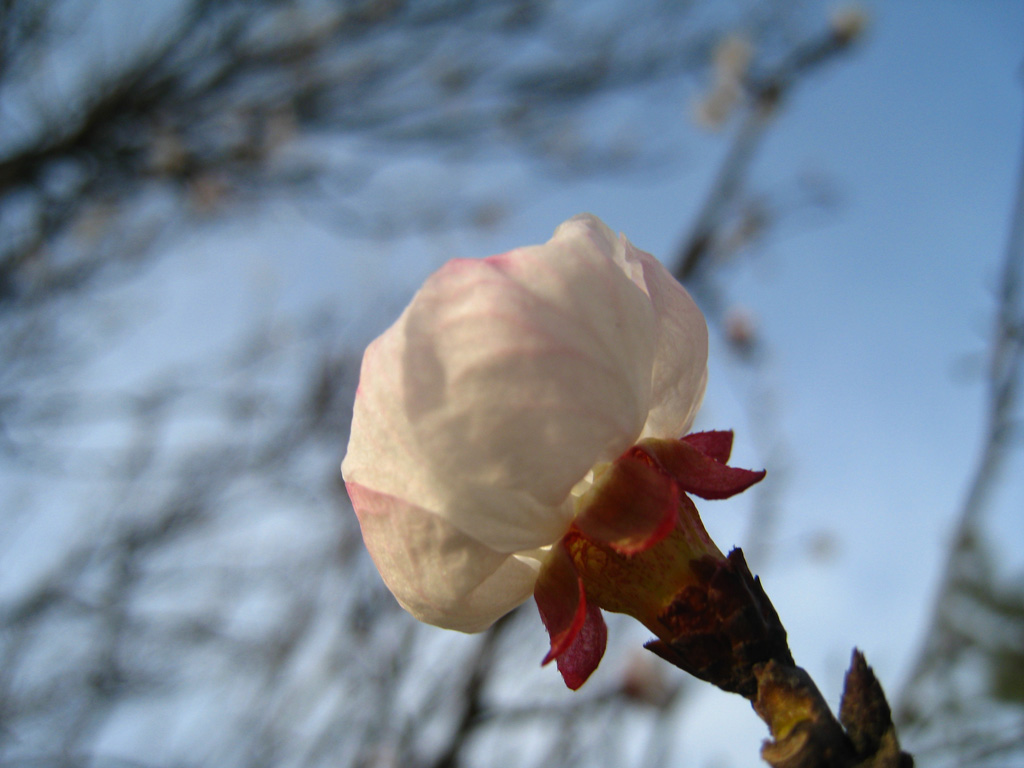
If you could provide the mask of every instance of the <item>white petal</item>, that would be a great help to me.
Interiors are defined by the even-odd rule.
[[[358,517],[365,543],[383,579],[400,604],[419,620],[441,627],[467,632],[481,631],[528,598],[533,592],[537,569],[515,557],[489,549],[435,515],[395,497],[368,489],[355,483],[347,483],[349,494]]]
[[[544,505],[523,490],[499,489],[473,483],[456,470],[439,476],[427,446],[425,450],[405,408],[407,386],[414,389],[419,386],[415,376],[405,372],[407,339],[404,331],[409,313],[408,308],[399,321],[369,346],[364,355],[356,397],[348,449],[341,468],[345,480],[394,496],[443,517],[476,520],[477,528],[484,527],[492,533],[491,547],[498,540],[501,551],[508,553],[550,544],[560,538],[570,522],[573,510],[570,500],[560,500],[554,505]]]
[[[643,437],[679,438],[688,431],[702,402],[707,378],[708,334],[704,317],[690,295],[654,256],[636,248],[623,237],[626,271],[643,286],[650,298],[656,317],[656,349],[651,378],[650,412],[643,429]]]
[[[431,475],[427,463],[421,453],[405,409],[402,366],[405,355],[405,336],[396,330],[404,320],[404,315],[395,325],[371,343],[364,353],[354,407],[348,447],[342,466],[343,477],[348,484],[356,483],[382,493],[416,501],[417,505],[429,510],[437,509],[446,495],[440,483]]]
[[[548,243],[486,259],[451,261],[429,279],[399,320],[366,350],[348,452],[343,467],[345,478],[433,512],[488,547],[509,553],[551,544],[565,532],[573,513],[570,490],[598,461],[611,461],[642,436],[677,437],[686,432],[701,401],[706,373],[707,333],[703,318],[688,294],[651,255],[636,249],[594,217],[580,216],[563,224]]]
[[[597,462],[614,458],[636,441],[647,418],[655,337],[654,316],[649,299],[615,264],[623,246],[605,226],[593,218],[578,218],[565,223],[546,245],[524,248],[484,260],[458,260],[450,262],[428,280],[393,331],[404,334],[403,391],[407,418],[431,474],[452,495],[435,510],[462,530],[495,549],[512,551],[550,544],[564,532],[572,506],[565,503],[573,486]]]

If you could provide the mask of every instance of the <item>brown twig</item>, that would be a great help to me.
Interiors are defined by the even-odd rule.
[[[786,641],[786,631],[760,582],[748,569],[742,554],[737,548],[725,560],[707,557],[693,563],[701,581],[682,590],[669,610],[675,615],[678,603],[687,620],[671,626],[675,638],[653,642],[646,646],[670,663],[727,691],[744,695],[771,730],[772,740],[764,745],[761,755],[774,768],[911,768],[912,757],[901,750],[889,707],[880,685],[860,652],[855,651],[847,676],[838,720],[832,713],[810,675],[795,664]]]

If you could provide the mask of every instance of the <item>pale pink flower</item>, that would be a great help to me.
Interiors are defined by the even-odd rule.
[[[620,510],[607,502],[626,485],[648,483],[645,464],[623,456],[641,441],[677,440],[689,430],[705,389],[708,336],[704,318],[687,292],[654,257],[617,236],[595,216],[579,215],[562,224],[549,242],[478,260],[453,259],[428,279],[396,322],[367,348],[363,361],[349,444],[341,470],[368,549],[386,583],[401,605],[420,621],[466,632],[481,631],[536,591],[557,658],[555,635],[563,629],[562,646],[579,636],[584,614],[601,616],[595,605],[584,609],[576,577],[564,571],[564,548],[556,547],[571,528],[610,542],[621,552],[640,551],[672,530],[680,491],[654,487],[648,508]],[[538,578],[563,590],[568,618],[543,605]]]

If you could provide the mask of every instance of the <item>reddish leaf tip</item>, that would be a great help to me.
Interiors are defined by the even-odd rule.
[[[578,600],[575,612],[570,623],[559,631],[552,633],[550,639],[550,649],[542,661],[541,666],[545,666],[568,651],[584,626],[587,615],[587,604],[582,579],[577,576]],[[554,628],[549,626],[549,630]]]
[[[555,660],[566,685],[573,690],[578,689],[599,665],[605,649],[607,640],[607,629],[598,605],[586,599],[583,581],[575,569],[566,549],[559,543],[552,550],[539,575],[534,594],[541,617],[550,637],[550,649],[543,659],[542,666]]]
[[[640,447],[634,447],[622,455],[597,481],[582,501],[582,509],[574,524],[588,539],[607,545],[620,554],[631,556],[647,550],[665,538],[674,528],[678,517],[679,489],[674,479],[658,465],[656,460]]]
[[[726,455],[731,447],[731,433],[727,432],[697,433],[679,440],[645,439],[639,445],[651,455],[679,484],[681,490],[709,500],[725,499],[742,492],[762,479],[767,472],[730,467],[711,454]],[[706,446],[710,452],[704,452]]]
[[[707,456],[723,464],[727,463],[731,454],[735,433],[731,430],[712,430],[687,434],[681,439],[696,448]]]
[[[572,643],[564,652],[557,657],[557,667],[567,687],[572,690],[578,690],[596,669],[603,657],[607,642],[607,628],[600,610],[596,605],[587,602],[585,620]]]

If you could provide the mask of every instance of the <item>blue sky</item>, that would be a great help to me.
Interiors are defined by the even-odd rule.
[[[837,210],[788,218],[756,253],[728,267],[719,277],[730,302],[750,313],[768,347],[763,378],[756,380],[713,338],[710,385],[698,427],[737,429],[736,464],[768,469],[767,484],[780,477],[780,512],[767,560],[753,563],[788,628],[794,653],[835,704],[851,647],[863,648],[889,691],[895,693],[921,638],[950,530],[979,450],[984,391],[979,378],[964,374],[984,361],[1024,128],[1020,69],[1024,54],[1024,2],[886,2],[865,3],[872,20],[861,49],[806,81],[786,104],[755,166],[753,185],[770,193],[803,173],[828,175],[841,195]],[[242,329],[268,317],[286,318],[324,302],[349,315],[352,336],[367,339],[390,323],[423,278],[447,258],[484,255],[547,239],[559,222],[581,211],[592,211],[643,248],[665,259],[677,248],[724,149],[726,133],[689,140],[687,157],[665,173],[565,184],[497,161],[468,180],[483,190],[498,176],[518,184],[518,207],[494,232],[413,237],[387,242],[345,238],[287,205],[192,233],[144,279],[103,298],[133,317],[118,343],[98,359],[90,381],[142,385],[162,370],[208,358],[231,344]],[[681,738],[693,765],[750,764],[765,730],[743,700],[708,689],[688,712]],[[989,525],[1008,572],[1024,568],[1024,461],[1015,453]],[[743,544],[749,524],[749,498],[700,505],[707,526],[722,548]],[[775,400],[774,424],[787,448],[785,469],[774,474],[749,413],[750,394],[766,388]],[[657,89],[636,96],[630,106],[664,122],[666,132],[689,119],[689,99],[666,104]],[[49,519],[24,541],[24,560],[44,569],[54,521]],[[413,187],[431,164],[410,160],[387,172],[392,183]],[[832,538],[835,554],[823,559],[807,544],[823,533]],[[380,299],[376,311],[367,313],[367,298]]]
[[[860,50],[806,81],[789,99],[756,164],[753,184],[770,192],[804,173],[828,175],[841,195],[837,210],[787,219],[754,256],[728,268],[721,281],[731,302],[751,313],[767,345],[766,384],[756,383],[713,339],[711,382],[699,426],[737,429],[736,464],[760,467],[767,462],[753,439],[747,406],[750,390],[767,385],[776,400],[775,420],[788,451],[771,559],[754,564],[788,628],[793,650],[835,704],[851,647],[862,647],[890,692],[895,693],[921,638],[950,530],[981,443],[982,380],[963,375],[985,355],[1018,164],[1023,110],[1018,72],[1024,53],[1024,3],[867,3],[872,22]],[[164,293],[172,314],[216,300],[219,313],[243,321],[272,307],[282,313],[325,300],[361,308],[357,297],[380,296],[386,308],[370,317],[354,310],[352,328],[368,337],[386,326],[421,280],[448,257],[483,255],[546,239],[562,219],[590,210],[646,250],[667,258],[679,244],[726,143],[721,135],[691,141],[681,172],[563,184],[497,163],[481,176],[504,175],[528,189],[510,218],[490,234],[456,234],[382,242],[338,239],[300,215],[278,213],[268,221],[237,223],[195,242],[185,291]],[[708,689],[690,711],[680,738],[697,765],[748,764],[765,732],[744,701]],[[1009,569],[1022,567],[1024,486],[1011,469],[991,523]],[[721,546],[744,545],[749,505],[741,500],[702,506],[705,522]],[[226,296],[212,279],[227,261],[243,265],[238,293]],[[634,104],[664,119],[688,119],[690,104],[653,102]],[[395,183],[413,185],[430,167],[411,160],[389,172]],[[836,543],[833,557],[818,558],[807,544],[823,533]]]

